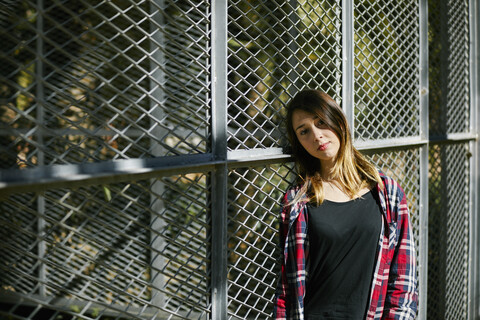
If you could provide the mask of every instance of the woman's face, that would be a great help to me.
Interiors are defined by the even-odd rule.
[[[340,148],[340,141],[336,134],[324,124],[318,116],[300,109],[293,110],[292,119],[292,125],[298,140],[308,153],[322,162],[322,165],[333,165],[336,159],[337,154]]]

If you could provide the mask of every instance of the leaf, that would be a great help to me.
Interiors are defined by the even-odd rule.
[[[107,186],[103,185],[104,196],[106,201],[109,202],[110,202],[112,198],[111,196],[111,192],[109,188]]]

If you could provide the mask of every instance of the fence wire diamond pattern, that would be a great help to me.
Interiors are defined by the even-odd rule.
[[[389,1],[378,1],[373,4],[367,1],[356,1],[354,9],[355,55],[355,136],[361,139],[381,139],[419,135],[419,97],[418,93],[419,81],[418,65],[419,61],[419,34],[406,34],[405,30],[417,30],[419,22],[419,1],[408,1],[393,3]]]
[[[75,190],[48,190],[42,197],[43,211],[38,206],[38,200],[34,195],[14,196],[1,203],[1,235],[4,240],[0,246],[0,253],[4,258],[0,266],[2,288],[10,299],[3,302],[12,302],[17,300],[19,304],[12,303],[8,312],[13,316],[38,317],[37,312],[43,313],[46,319],[59,319],[69,314],[84,318],[112,316],[131,319],[155,318],[184,319],[201,318],[208,314],[208,260],[206,246],[208,239],[206,176],[202,174],[190,174],[155,180],[82,188]],[[42,308],[43,303],[51,308]]]
[[[338,3],[325,1],[313,4],[307,2],[299,6],[286,2],[262,2],[237,1],[229,8],[228,45],[228,79],[229,85],[228,96],[229,100],[228,111],[228,146],[230,150],[272,147],[281,145],[282,107],[294,92],[306,87],[323,88],[338,99],[340,95],[341,48],[340,27],[340,11]]]
[[[130,1],[44,1],[35,2],[22,1],[12,4],[17,14],[10,17],[11,23],[2,35],[6,56],[1,67],[2,88],[1,163],[2,168],[25,167],[60,163],[70,163],[206,152],[206,142],[208,133],[209,33],[207,26],[210,18],[207,4],[197,3],[193,8],[190,3]]]

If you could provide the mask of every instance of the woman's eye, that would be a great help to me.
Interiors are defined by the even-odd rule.
[[[309,131],[305,129],[300,131],[300,135],[304,135]]]
[[[318,127],[324,127],[325,125],[326,124],[322,121],[318,121],[316,125]]]

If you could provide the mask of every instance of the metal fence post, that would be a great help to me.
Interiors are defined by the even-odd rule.
[[[156,0],[150,4],[151,8],[152,20],[150,28],[152,40],[150,44],[151,59],[150,64],[151,75],[150,84],[151,95],[150,104],[151,119],[152,135],[156,139],[152,139],[151,145],[152,153],[155,157],[161,157],[165,155],[165,148],[158,142],[166,133],[166,129],[160,126],[159,124],[164,116],[164,110],[162,105],[165,101],[165,77],[166,59],[164,51],[165,47],[164,33],[159,31],[158,25],[163,26],[164,24],[163,12],[159,11],[165,9],[164,0]],[[164,210],[164,205],[163,200],[159,197],[163,194],[165,187],[162,181],[155,178],[151,180],[151,210],[156,214],[151,217],[151,227],[153,231],[151,237],[151,246],[153,249],[151,257],[152,304],[157,307],[163,307],[165,303],[165,296],[160,289],[164,287],[165,281],[165,277],[159,270],[163,270],[165,263],[165,257],[158,252],[163,252],[165,245],[165,239],[159,235],[166,225],[165,221],[158,215]]]
[[[336,71],[335,95],[336,95],[335,99],[339,99],[336,101],[340,103],[342,96],[342,80],[343,52],[342,40],[343,38],[341,32],[337,32],[335,36],[336,38],[336,45],[335,47],[336,57],[335,61]],[[337,2],[335,9],[335,14],[337,18],[335,24],[336,30],[342,30],[343,23],[341,18],[343,10],[342,11],[342,6],[341,2]],[[343,105],[343,101],[342,101],[340,105]]]
[[[429,47],[428,40],[428,15],[427,0],[421,0],[419,8],[419,30],[420,34],[419,41],[420,41],[419,66],[419,82],[420,124],[420,132],[421,140],[427,141],[427,143],[420,148],[420,191],[419,224],[419,252],[417,264],[418,265],[419,287],[419,302],[418,319],[427,319],[427,294],[428,290],[427,286],[428,264],[428,210],[429,204],[428,197],[429,193],[428,189],[429,179],[428,175],[429,155],[429,146],[428,141],[429,137],[429,108],[428,91],[429,86],[428,71],[429,73],[428,64]]]
[[[36,117],[37,125],[35,129],[36,141],[38,144],[38,157],[37,159],[39,167],[45,165],[44,153],[42,149],[44,147],[43,136],[44,111],[43,106],[44,102],[43,71],[44,50],[43,29],[44,29],[43,10],[44,5],[42,0],[37,0],[37,18],[36,25],[37,29],[36,46],[35,76],[36,90]],[[38,234],[39,238],[38,247],[38,256],[42,258],[44,257],[46,250],[46,246],[44,238],[45,232],[45,199],[43,195],[39,194],[37,200],[37,210],[39,214],[38,223]],[[44,262],[40,260],[38,273],[39,279],[39,293],[43,298],[46,294],[45,280],[46,278],[46,267]]]
[[[480,263],[478,260],[480,256],[479,252],[480,246],[478,232],[480,232],[480,221],[479,217],[480,213],[480,181],[479,177],[480,169],[480,141],[478,138],[480,132],[480,121],[479,102],[480,88],[478,78],[480,70],[480,45],[479,41],[480,29],[479,19],[480,13],[480,7],[477,0],[470,0],[469,5],[470,59],[469,63],[470,83],[470,126],[469,131],[477,137],[475,140],[470,141],[470,150],[471,154],[470,163],[470,202],[469,206],[470,210],[470,244],[469,252],[470,260],[469,264],[470,268],[469,272],[470,276],[469,287],[469,319],[480,319],[480,304],[478,300],[480,296],[479,269]]]
[[[227,318],[227,188],[227,132],[227,0],[222,0],[212,0],[211,37],[211,93],[212,97],[211,110],[211,148],[214,159],[220,162],[211,173],[211,192],[210,196],[211,218],[211,258],[210,265],[212,308],[212,319],[218,320]]]
[[[342,0],[342,103],[343,109],[346,114],[348,122],[350,126],[353,137],[354,135],[354,87],[353,83],[354,73],[354,24],[353,1],[347,0]]]

